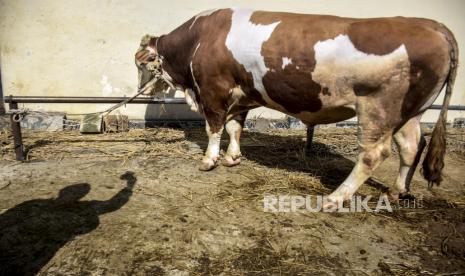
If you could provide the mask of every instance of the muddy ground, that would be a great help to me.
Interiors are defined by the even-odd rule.
[[[412,194],[423,203],[421,208],[375,213],[272,213],[263,211],[263,195],[313,195],[330,193],[349,174],[356,156],[355,129],[320,129],[316,131],[314,151],[311,157],[304,157],[305,131],[273,130],[265,132],[246,131],[242,142],[243,160],[241,165],[230,168],[221,166],[210,172],[199,172],[198,164],[206,145],[206,136],[201,129],[178,130],[162,128],[150,130],[132,130],[127,133],[96,135],[82,135],[73,131],[53,133],[25,132],[28,161],[23,163],[13,161],[9,133],[2,133],[2,158],[0,165],[0,275],[16,273],[50,275],[269,275],[465,275],[465,130],[455,130],[450,133],[444,184],[429,191],[418,170],[413,179]],[[394,182],[398,168],[398,159],[395,153],[377,170],[374,177],[358,191],[360,195],[379,196],[385,187]]]

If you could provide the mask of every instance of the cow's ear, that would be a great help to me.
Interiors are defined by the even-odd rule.
[[[144,35],[141,39],[140,45],[141,47],[145,47],[149,45],[150,41],[156,38],[155,36],[152,36],[148,34]]]
[[[146,34],[148,35],[144,35],[141,39],[140,46],[138,50],[135,55],[135,59],[137,66],[142,65],[155,60],[156,56],[156,52],[151,45],[155,41],[156,41],[157,37],[153,36]]]

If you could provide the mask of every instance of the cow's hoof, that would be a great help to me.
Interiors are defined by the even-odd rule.
[[[390,201],[397,202],[397,203],[402,200],[414,200],[415,198],[413,195],[408,192],[402,192],[390,191],[388,194]]]
[[[389,201],[394,202],[398,202],[400,197],[400,193],[396,191],[389,191],[388,190],[387,195],[389,199]],[[386,193],[383,193],[383,195],[386,195]]]
[[[343,196],[329,196],[324,200],[323,201],[323,205],[322,207],[323,211],[327,212],[336,211],[343,206],[344,198]]]
[[[232,167],[237,165],[240,164],[241,160],[241,158],[239,157],[234,158],[231,156],[225,156],[222,162],[223,165],[228,167]]]
[[[217,161],[215,160],[209,159],[207,160],[202,160],[201,165],[200,163],[199,170],[202,171],[209,171],[213,169],[217,166]]]
[[[415,200],[415,196],[409,193],[410,192],[404,192],[406,193],[402,193],[399,195],[399,199],[402,200]]]

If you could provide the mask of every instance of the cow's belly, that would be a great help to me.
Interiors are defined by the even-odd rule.
[[[293,113],[286,110],[276,108],[273,106],[264,106],[282,112],[286,114],[294,117],[300,119],[303,123],[311,125],[322,124],[327,124],[334,123],[346,120],[352,118],[356,116],[355,105],[348,105],[344,106],[339,106],[323,108],[316,112],[305,111],[297,113]]]
[[[289,114],[299,119],[306,124],[327,124],[334,123],[346,120],[351,118],[356,115],[355,108],[351,106],[339,106],[341,107],[324,108],[317,112],[309,112],[305,111],[297,114]]]

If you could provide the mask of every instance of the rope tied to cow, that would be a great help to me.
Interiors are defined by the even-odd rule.
[[[142,67],[150,74],[150,80],[145,84],[146,92],[157,91],[167,91],[169,88],[173,90],[178,90],[176,85],[173,83],[171,78],[168,74],[163,68],[164,57],[159,53],[158,48],[158,40],[156,37],[146,34],[141,38],[139,50],[138,48],[137,53],[139,53],[145,52],[150,54],[150,59],[144,60],[145,61],[137,66]],[[155,45],[150,46],[150,41],[154,41]],[[137,60],[137,54],[136,55]]]
[[[67,113],[67,115],[74,116],[102,115],[104,114],[107,115],[117,109],[132,101],[137,97],[143,94],[152,89],[156,82],[155,79],[150,82],[146,84],[143,88],[139,89],[136,94],[126,99],[121,102],[110,107],[102,111],[85,113]],[[19,108],[17,109],[11,109],[5,113],[11,116],[12,120],[17,123],[22,121],[26,115],[31,115],[50,116],[47,112],[37,110],[33,110],[29,108]]]
[[[23,121],[26,116],[32,116],[45,118],[49,118],[57,114],[55,113],[57,112],[47,112],[39,110],[34,110],[27,108],[21,108],[17,109],[12,109],[5,113],[11,116],[11,120],[16,123],[21,123],[19,122]],[[70,120],[66,118],[63,118],[63,125],[65,128],[72,129],[78,128],[80,125],[78,122],[77,124],[75,120]],[[51,124],[52,122],[48,123]]]

